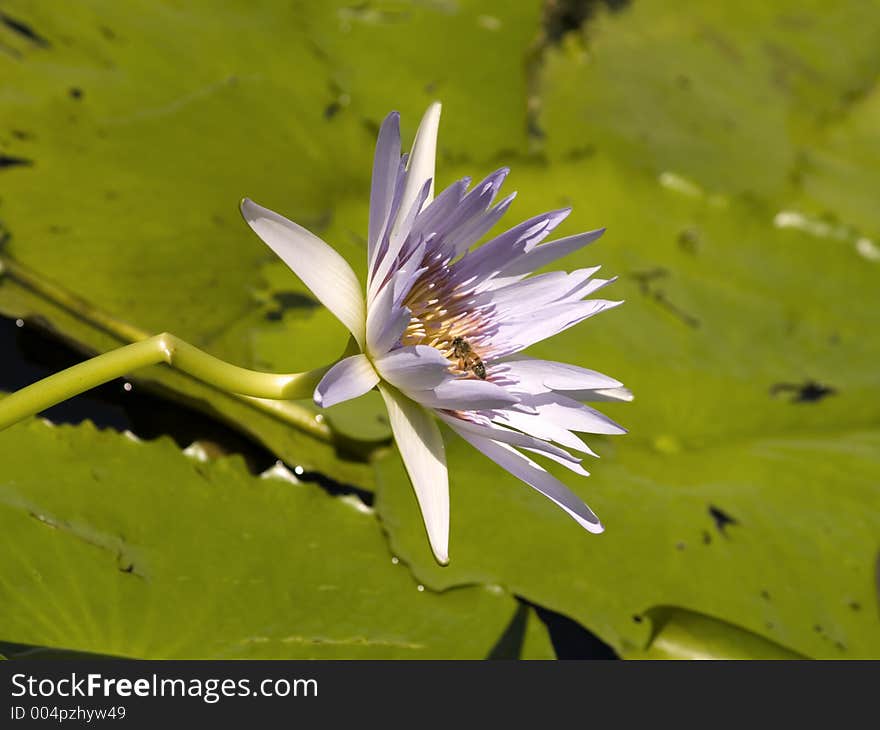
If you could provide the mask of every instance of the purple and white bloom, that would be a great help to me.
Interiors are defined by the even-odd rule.
[[[385,402],[395,440],[412,483],[434,555],[441,564],[448,563],[449,495],[445,450],[437,418],[490,459],[555,502],[590,533],[604,530],[598,518],[577,496],[531,457],[536,455],[557,462],[579,475],[588,476],[575,452],[596,456],[577,433],[620,434],[624,429],[582,401],[632,400],[619,381],[583,367],[527,357],[525,349],[621,302],[586,298],[614,280],[593,277],[600,267],[530,275],[535,270],[598,239],[604,228],[542,243],[570,212],[569,208],[538,215],[473,248],[507,211],[515,194],[494,202],[508,171],[500,168],[470,190],[470,179],[459,180],[434,197],[434,171],[440,107],[436,102],[424,114],[410,154],[402,156],[398,112],[388,114],[380,129],[373,168],[369,218],[366,294],[348,263],[330,246],[297,224],[245,198],[241,207],[246,222],[350,331],[361,352],[336,362],[318,385],[313,400],[324,408],[378,389]]]

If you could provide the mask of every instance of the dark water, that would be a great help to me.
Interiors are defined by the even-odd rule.
[[[230,428],[194,410],[159,397],[138,387],[124,379],[117,379],[50,408],[41,415],[56,423],[77,424],[89,419],[99,427],[121,431],[128,430],[147,441],[163,435],[169,435],[182,449],[197,441],[216,443],[225,452],[243,455],[252,471],[261,472],[273,465],[276,459],[269,451]],[[82,354],[43,330],[25,322],[0,317],[0,350],[3,354],[0,370],[0,390],[11,392],[80,362],[84,359]]]
[[[41,415],[56,423],[77,424],[89,419],[99,427],[130,431],[146,441],[164,435],[169,436],[183,449],[196,441],[214,443],[222,453],[242,454],[252,473],[260,473],[274,464],[278,459],[265,448],[234,430],[194,410],[146,391],[123,379],[118,379],[50,408]],[[14,391],[83,360],[82,354],[45,330],[22,321],[0,317],[0,391]],[[532,606],[550,634],[557,656],[561,659],[615,659],[613,650],[575,621],[538,606]],[[353,494],[372,505],[373,495],[354,486],[341,484],[315,473],[297,474],[300,480],[315,484],[333,495]],[[516,656],[516,650],[524,638],[524,613],[520,610],[507,629],[503,647],[499,641],[498,657]],[[54,650],[43,650],[38,647],[19,647],[20,651],[12,652],[7,645],[8,655],[54,656]],[[532,604],[519,600],[522,610]]]

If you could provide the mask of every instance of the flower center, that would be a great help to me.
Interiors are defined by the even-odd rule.
[[[403,302],[411,311],[411,319],[401,339],[403,346],[427,345],[435,348],[450,360],[453,370],[463,377],[487,379],[487,365],[481,352],[485,352],[485,315],[474,304],[472,287],[453,287],[449,264],[439,264],[428,268],[419,278]]]

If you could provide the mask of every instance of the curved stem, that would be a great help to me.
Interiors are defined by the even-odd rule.
[[[147,366],[164,363],[225,391],[255,398],[278,400],[292,400],[310,397],[318,383],[330,366],[295,374],[270,374],[241,368],[214,357],[173,335],[164,333],[100,355],[30,385],[0,400],[0,431],[55,404],[102,384]]]

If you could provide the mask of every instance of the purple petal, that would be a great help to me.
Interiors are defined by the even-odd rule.
[[[587,300],[572,303],[558,304],[524,316],[501,323],[491,338],[491,344],[497,357],[515,353],[565,330],[596,314],[620,305],[623,301]]]
[[[318,406],[326,408],[363,395],[379,383],[379,376],[366,356],[362,354],[358,354],[339,361],[326,373],[316,388],[314,395],[314,401]]]
[[[475,244],[490,230],[494,227],[507,211],[516,196],[515,192],[507,196],[495,206],[471,221],[446,240],[446,245],[453,249],[453,255],[458,255]]]
[[[494,316],[499,321],[505,321],[525,315],[531,317],[536,315],[543,308],[553,305],[582,299],[583,295],[577,296],[578,292],[589,290],[589,279],[600,267],[577,270],[570,273],[559,271],[542,274],[509,284],[501,288],[496,288],[478,293],[474,298],[475,306],[494,308]]]
[[[412,390],[427,390],[436,387],[449,375],[450,361],[433,347],[419,345],[398,348],[375,360],[376,367],[383,379],[406,393]]]
[[[457,431],[466,431],[474,435],[532,450],[554,459],[568,466],[580,464],[581,459],[570,454],[564,450],[551,444],[546,441],[496,424],[488,420],[480,423],[441,412],[437,416]]]
[[[401,263],[395,276],[393,284],[393,305],[400,305],[418,279],[428,268],[422,266],[428,242],[422,239],[409,254],[405,261]]]
[[[379,356],[387,352],[398,343],[410,320],[411,312],[408,308],[394,304],[395,287],[393,281],[388,285],[382,288],[375,300],[368,305],[366,327],[366,351],[373,356]],[[402,278],[409,275],[405,270],[397,275]]]
[[[493,365],[493,372],[510,375],[518,383],[510,387],[514,390],[537,394],[551,390],[564,391],[581,391],[611,388],[617,388],[622,385],[619,381],[595,371],[564,363],[528,358],[506,360]]]
[[[390,230],[393,223],[398,218],[406,174],[405,170],[406,160],[406,154],[401,156],[397,169],[396,179],[393,189],[393,193],[388,220],[377,243],[375,248],[368,260],[367,292],[372,290],[377,268],[385,258],[389,245]]]
[[[529,273],[536,270],[593,242],[603,235],[605,228],[575,235],[549,242],[536,246],[530,250],[514,258],[501,270],[500,275],[505,276],[515,276]]]
[[[459,435],[483,454],[513,475],[543,494],[564,510],[584,528],[593,533],[601,533],[604,529],[597,517],[581,499],[547,471],[511,446],[474,435],[460,430]]]
[[[368,301],[372,301],[393,276],[399,263],[398,258],[408,238],[417,213],[429,193],[430,181],[424,184],[411,208],[403,219],[398,221],[388,240],[387,249],[377,263],[370,279],[368,287]]]
[[[572,431],[600,434],[617,435],[627,433],[625,429],[600,412],[560,393],[553,392],[532,396],[522,396],[522,404],[534,407],[540,416],[557,425]]]
[[[468,254],[455,264],[454,269],[457,279],[463,282],[474,275],[484,278],[497,274],[513,259],[530,250],[554,230],[569,214],[571,209],[567,208],[543,214],[528,220],[501,234]]]
[[[597,456],[581,438],[564,426],[557,423],[551,418],[537,412],[527,413],[514,409],[496,409],[493,414],[493,419],[496,423],[513,428],[539,439],[554,442],[564,447],[585,453],[595,457]]]
[[[427,407],[445,410],[476,410],[500,408],[519,402],[519,398],[505,389],[488,381],[457,378],[453,376],[447,376],[443,383],[431,390],[413,391],[410,396]]]
[[[369,222],[368,245],[368,261],[372,263],[378,251],[379,244],[386,229],[391,213],[400,162],[401,149],[398,112],[392,112],[385,118],[380,129],[376,146],[372,176]]]
[[[413,231],[426,236],[443,228],[445,223],[454,212],[461,201],[470,183],[470,178],[466,177],[454,183],[441,192],[419,215],[413,227]]]
[[[443,222],[444,238],[443,244],[445,254],[452,257],[461,253],[481,237],[482,232],[474,239],[475,232],[481,229],[490,206],[510,169],[501,168],[490,175],[465,196],[450,216]],[[485,229],[483,233],[495,224],[493,220]],[[501,212],[505,211],[506,205]]]

